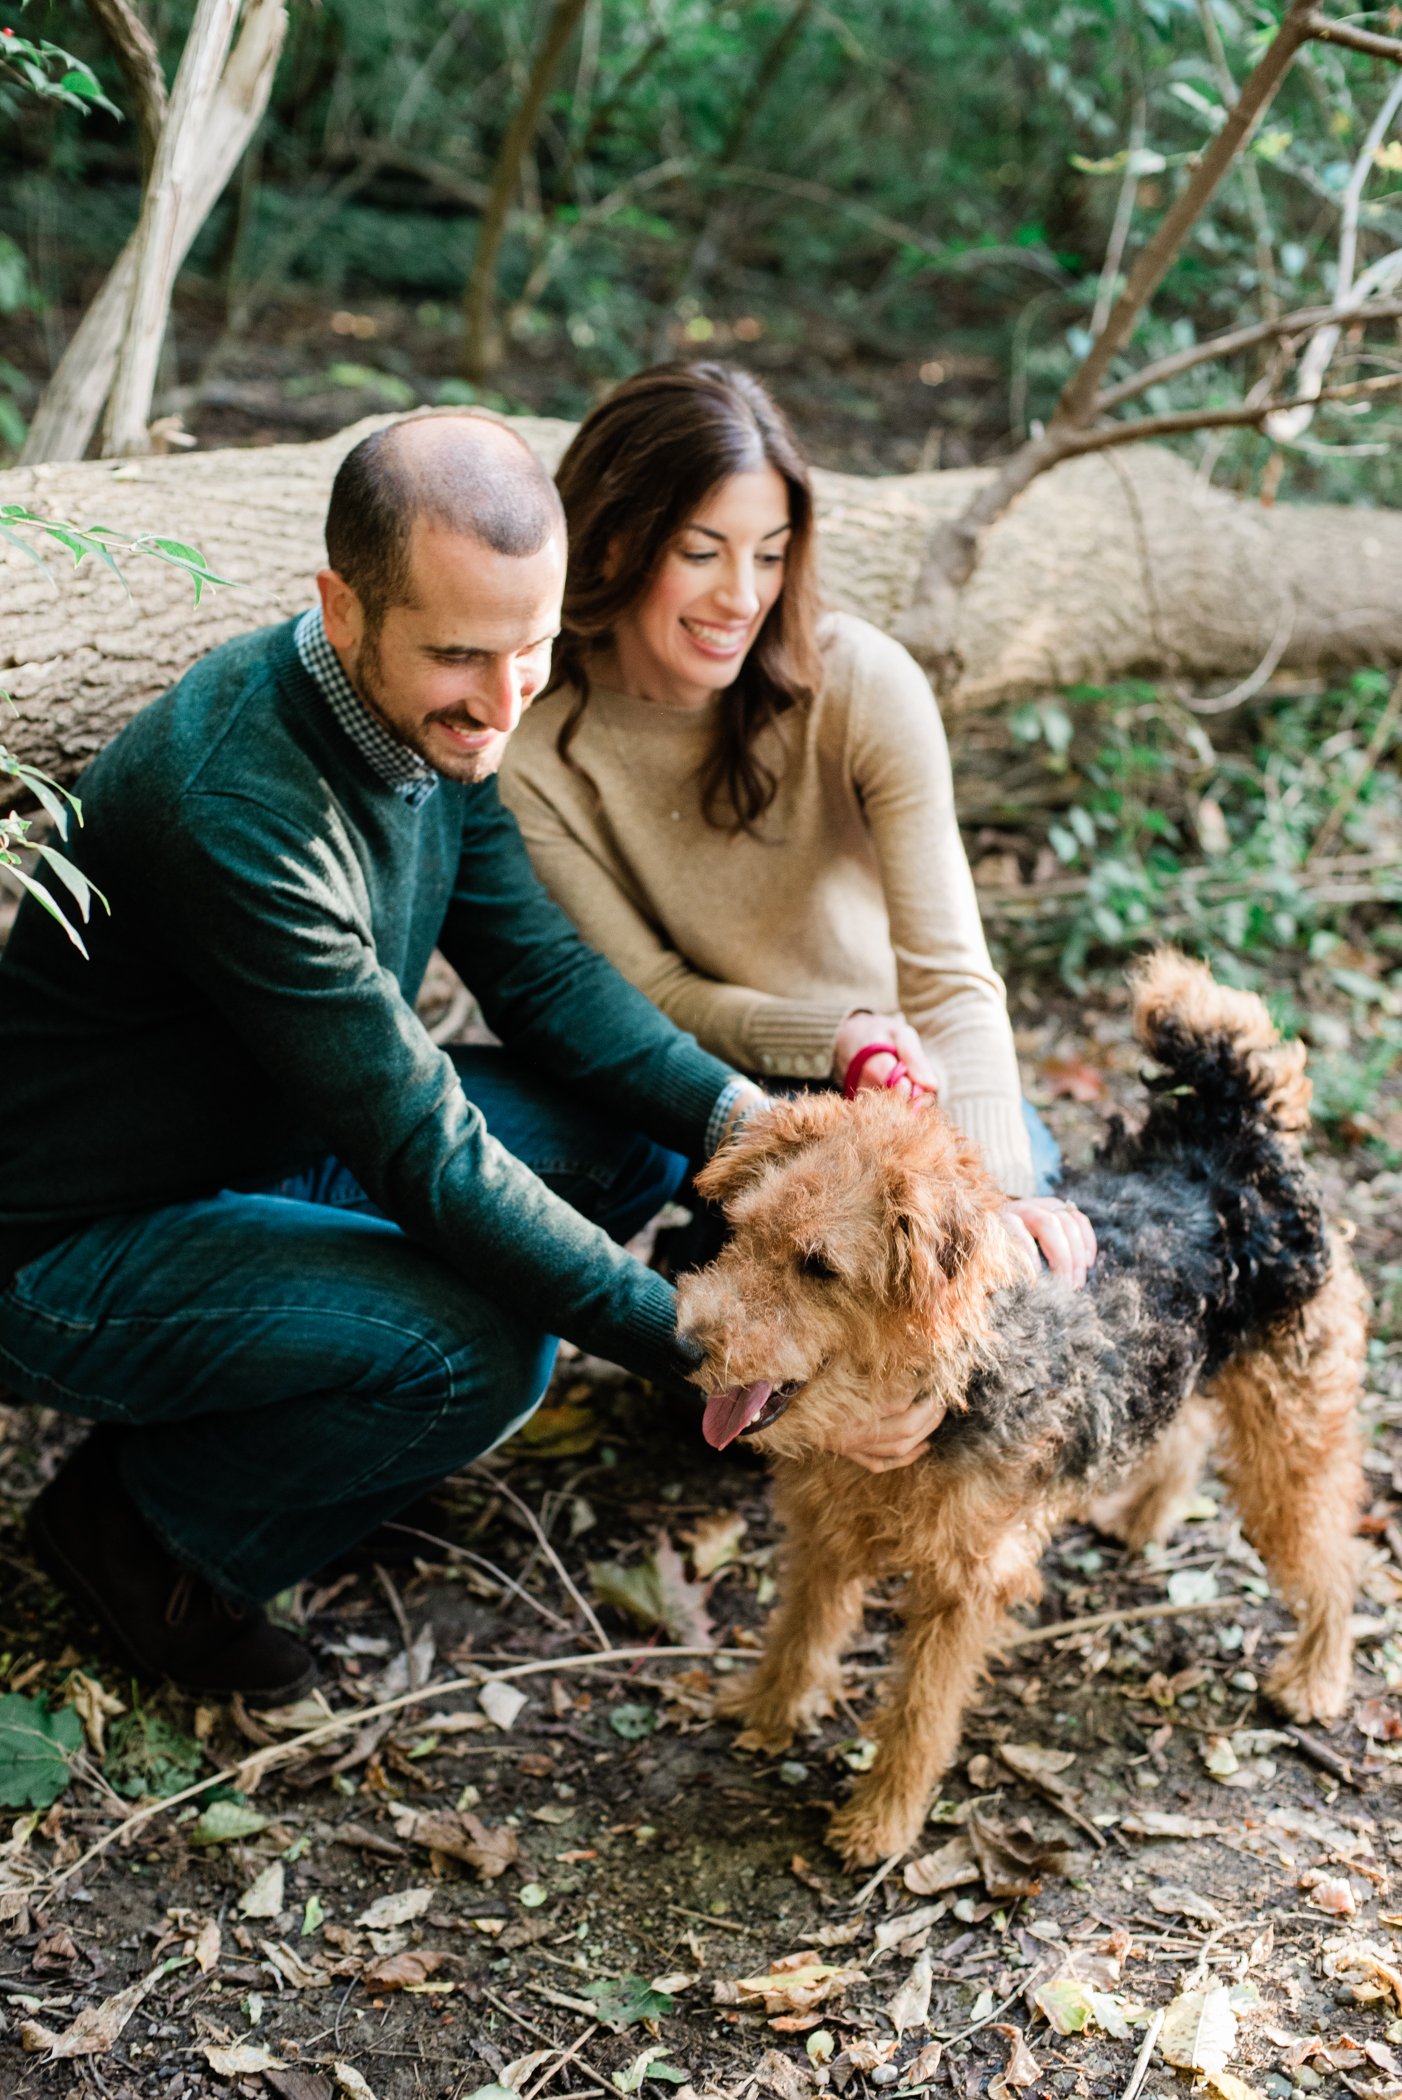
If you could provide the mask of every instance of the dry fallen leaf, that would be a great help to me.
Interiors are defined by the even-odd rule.
[[[1123,1818],[1117,1826],[1123,1834],[1145,1838],[1184,1838],[1193,1839],[1221,1835],[1226,1827],[1216,1821],[1163,1811],[1141,1810]]]
[[[527,1701],[527,1695],[511,1684],[495,1679],[490,1679],[483,1683],[477,1694],[480,1707],[490,1722],[501,1731],[510,1731]]]
[[[192,1957],[202,1974],[209,1974],[219,1961],[222,1945],[221,1931],[217,1922],[211,1920],[204,1923],[187,1946],[187,1951]]]
[[[373,1930],[383,1931],[406,1924],[423,1915],[432,1904],[433,1892],[430,1888],[419,1886],[391,1893],[377,1899],[357,1918],[356,1923]]]
[[[488,1827],[474,1813],[444,1810],[424,1812],[407,1810],[395,1819],[396,1834],[412,1843],[459,1860],[473,1868],[484,1879],[496,1879],[514,1864],[519,1855],[519,1844],[515,1831],[506,1826]]]
[[[965,1828],[982,1879],[989,1896],[999,1901],[1040,1893],[1043,1873],[1065,1874],[1070,1860],[1069,1850],[1064,1844],[1038,1839],[1024,1818],[1013,1826],[997,1822],[976,1804],[971,1810]]]
[[[1351,1885],[1345,1877],[1321,1876],[1307,1890],[1306,1900],[1311,1907],[1335,1916],[1350,1916],[1355,1914],[1357,1908]]]
[[[804,1952],[783,1957],[764,1973],[737,1980],[735,1988],[740,2005],[758,2002],[768,2014],[807,2013],[830,1997],[841,1993],[849,1983],[862,1979],[862,1972],[825,1963],[813,1954]]]
[[[426,1949],[415,1949],[393,1955],[367,1965],[360,1976],[367,1990],[386,1992],[409,1988],[422,1983],[439,1969],[448,1957],[445,1952]]]
[[[1175,1998],[1167,2008],[1157,2046],[1166,2061],[1178,2068],[1218,2073],[1224,2069],[1236,2044],[1237,2022],[1226,1986],[1214,1984],[1206,1989],[1186,1992]]]
[[[911,2028],[923,2027],[927,2022],[933,1982],[932,1966],[927,1956],[921,1955],[916,1960],[906,1980],[896,1992],[886,2008],[886,2015],[899,2036]]]
[[[100,1763],[105,1755],[105,1721],[127,1712],[126,1706],[120,1699],[106,1691],[95,1679],[75,1671],[69,1680],[69,1692],[72,1704],[80,1717],[89,1742]]]
[[[278,1858],[264,1869],[238,1899],[238,1908],[244,1916],[264,1919],[277,1917],[285,1907],[285,1869],[282,1860]]]
[[[377,2100],[375,2095],[363,2076],[353,2065],[337,2062],[332,2065],[332,2072],[338,2087],[348,2100]]]
[[[709,1585],[688,1580],[682,1558],[665,1532],[661,1532],[653,1552],[641,1562],[627,1567],[617,1563],[591,1563],[588,1570],[596,1597],[621,1610],[645,1625],[663,1627],[678,1644],[705,1649],[714,1646],[714,1630],[706,1613]]]
[[[1258,2089],[1226,2070],[1204,2073],[1204,2083],[1210,2091],[1220,2096],[1220,2100],[1264,2100]]]
[[[699,1519],[691,1530],[683,1535],[691,1546],[692,1563],[698,1578],[705,1579],[736,1557],[740,1542],[747,1528],[747,1519],[737,1512],[714,1512]]]
[[[1148,1890],[1148,1899],[1156,1910],[1167,1915],[1178,1915],[1199,1920],[1215,1926],[1224,1925],[1227,1921],[1220,1909],[1207,1898],[1188,1887],[1176,1885],[1161,1885]]]
[[[105,2054],[112,2049],[133,2013],[152,1989],[176,1962],[163,1961],[143,1978],[95,2006],[82,2010],[68,2029],[56,2034],[35,2020],[21,2021],[19,2031],[23,2049],[28,2052],[48,2051],[52,2059]]]
[[[230,2078],[256,2075],[262,2072],[285,2067],[285,2061],[260,2045],[244,2043],[226,2046],[204,2045],[202,2052],[208,2065],[218,2076]]]
[[[815,2082],[807,2063],[802,2064],[778,2050],[770,2049],[763,2054],[751,2075],[768,2091],[778,2096],[778,2100],[807,2100],[814,2090]]]
[[[1011,2100],[1013,2089],[1031,2087],[1041,2075],[1039,2065],[1027,2046],[1021,2030],[1011,2023],[996,2023],[993,2031],[1007,2038],[1009,2051],[1007,2062],[1002,2072],[995,2076],[988,2087],[990,2100]]]
[[[1402,1715],[1393,1703],[1383,1698],[1373,1697],[1361,1701],[1355,1710],[1355,1722],[1361,1733],[1370,1740],[1391,1742],[1402,1739]]]
[[[964,1829],[936,1850],[908,1864],[903,1871],[903,1880],[907,1889],[918,1895],[934,1895],[980,1879],[970,1837]]]

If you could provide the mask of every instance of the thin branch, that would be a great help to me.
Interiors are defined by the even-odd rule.
[[[604,1652],[612,1651],[612,1644],[589,1603],[576,1586],[559,1555],[551,1544],[535,1512],[504,1480],[496,1476],[490,1476],[492,1491],[504,1495],[516,1507],[528,1524],[540,1549],[555,1571],[565,1591],[580,1612]]]
[[[1268,416],[1310,403],[1322,403],[1397,390],[1402,384],[1402,373],[1385,373],[1371,378],[1319,389],[1318,393],[1279,401],[1264,400],[1256,404],[1242,403],[1223,409],[1203,408],[1166,412],[1087,430],[1068,430],[1055,434],[1055,458],[1052,463],[1147,438],[1179,435],[1201,429],[1259,426]]]
[[[1001,1644],[1004,1652],[1131,1622],[1169,1618],[1241,1607],[1241,1599],[1234,1597],[1219,1597],[1191,1603],[1166,1602],[1117,1610],[1110,1610],[1037,1628],[1020,1630]]]
[[[494,314],[498,257],[511,208],[519,188],[526,156],[536,135],[545,101],[587,0],[557,0],[523,93],[503,139],[492,178],[489,199],[478,225],[477,244],[464,302],[464,374],[471,381],[481,381],[495,361]]]
[[[1310,39],[1353,49],[1371,56],[1402,63],[1402,42],[1350,24],[1332,21],[1316,13],[1307,17],[1307,33]]]
[[[1252,221],[1257,254],[1257,269],[1263,313],[1267,319],[1274,318],[1280,310],[1274,282],[1275,267],[1269,220],[1258,170],[1250,156],[1242,159],[1240,170]],[[1238,98],[1238,89],[1227,58],[1212,0],[1197,0],[1197,10],[1224,100],[1231,106]]]
[[[1097,395],[1093,413],[1101,414],[1204,363],[1229,357],[1268,341],[1277,340],[1288,346],[1293,340],[1338,322],[1363,325],[1372,321],[1402,319],[1402,300],[1382,300],[1358,306],[1337,304],[1297,310],[1272,320],[1234,329],[1164,357]]]
[[[430,1699],[478,1691],[488,1681],[507,1681],[543,1674],[561,1674],[606,1662],[728,1658],[754,1661],[753,1650],[704,1648],[693,1646],[642,1646],[528,1661],[502,1670],[486,1670],[430,1684],[359,1709],[333,1715],[329,1720],[265,1750],[261,1750],[172,1795],[148,1803],[129,1814],[43,1886],[48,1894],[57,1891],[116,1842],[154,1819],[220,1786],[238,1785],[241,1775],[248,1784],[332,1737],[363,1729],[368,1723]]]
[[[129,0],[87,0],[89,12],[107,36],[133,101],[141,145],[143,174],[148,177],[155,160],[161,131],[167,115],[167,91],[157,46],[151,33]]]
[[[1402,675],[1398,676],[1382,715],[1364,753],[1363,762],[1356,776],[1328,814],[1306,856],[1306,868],[1319,859],[1338,833],[1387,745],[1402,710]]]
[[[1054,411],[1053,422],[1079,424],[1090,414],[1102,377],[1130,337],[1138,316],[1165,276],[1186,237],[1264,115],[1299,49],[1309,40],[1312,16],[1306,0],[1293,0],[1278,31],[1198,161],[1196,169],[1139,254],[1103,330],[1077,372],[1069,380]]]
[[[1141,94],[1136,103],[1122,183],[1099,281],[1091,323],[1091,335],[1098,336],[1104,328],[1112,306],[1114,288],[1131,228],[1140,178],[1139,170],[1146,130],[1146,106]]]

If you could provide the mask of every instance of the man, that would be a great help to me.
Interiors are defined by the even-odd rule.
[[[98,1424],[30,1510],[30,1540],[43,1567],[108,1630],[133,1668],[204,1691],[275,1701],[297,1696],[315,1674],[308,1650],[264,1616],[262,1601],[346,1551],[429,1486],[505,1438],[541,1399],[559,1334],[680,1394],[688,1390],[670,1286],[621,1249],[759,1093],[665,1020],[580,938],[539,887],[491,777],[506,737],[547,675],[566,568],[563,520],[551,480],[510,427],[473,411],[412,416],[362,441],[341,465],[332,494],[318,610],[218,648],[125,728],[85,775],[77,859],[110,901],[84,961],[29,899],[0,968],[0,1385]],[[503,1048],[435,1048],[412,1005],[435,944],[469,983]],[[932,1423],[908,1410],[859,1459],[878,1466],[912,1456]]]

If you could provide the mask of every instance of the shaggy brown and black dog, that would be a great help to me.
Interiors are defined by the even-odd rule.
[[[681,1282],[680,1325],[704,1351],[707,1436],[718,1446],[743,1433],[772,1455],[785,1538],[783,1592],[758,1669],[724,1688],[723,1709],[747,1720],[749,1744],[777,1751],[838,1692],[841,1647],[861,1615],[864,1585],[885,1573],[907,1574],[901,1665],[877,1725],[878,1755],[829,1833],[850,1864],[869,1864],[911,1844],[958,1742],[963,1708],[1011,1605],[1038,1596],[1038,1559],[1059,1520],[1086,1511],[1134,1545],[1165,1536],[1195,1485],[1209,1406],[1221,1435],[1225,1473],[1244,1528],[1298,1616],[1298,1633],[1269,1678],[1269,1695],[1298,1721],[1336,1717],[1346,1699],[1362,1473],[1356,1413],[1365,1338],[1364,1293],[1298,1149],[1310,1099],[1302,1045],[1282,1045],[1259,999],[1218,986],[1204,967],[1163,950],[1137,976],[1136,1023],[1140,1042],[1166,1070],[1138,1133],[1117,1123],[1093,1166],[1064,1184],[1096,1230],[1100,1255],[1080,1294],[1046,1277],[1033,1283],[996,1215],[1002,1200],[970,1144],[942,1117],[878,1093],[797,1098],[758,1118],[704,1170],[702,1192],[723,1202],[734,1235],[715,1264]],[[927,1455],[903,1470],[872,1475],[820,1448],[836,1424],[886,1412],[923,1393],[942,1396],[948,1410]]]

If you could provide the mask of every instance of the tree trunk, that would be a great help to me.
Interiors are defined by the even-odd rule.
[[[130,238],[83,317],[39,403],[20,457],[24,464],[83,459],[114,380],[133,292],[140,229]],[[181,199],[172,260],[177,270],[236,167],[266,108],[286,27],[285,0],[247,0],[238,37],[202,126],[202,150]]]
[[[952,644],[963,672],[945,704],[952,714],[1030,692],[1139,674],[1206,680],[1246,675],[1280,642],[1280,662],[1292,669],[1402,661],[1402,513],[1328,506],[1264,508],[1200,486],[1191,468],[1173,454],[1146,446],[1070,462],[1039,478],[989,532],[985,556],[955,607]],[[13,470],[0,475],[0,498],[43,513],[190,540],[240,589],[213,592],[194,610],[187,581],[150,561],[127,560],[130,601],[112,576],[87,560],[75,571],[56,549],[51,583],[15,549],[0,549],[0,681],[20,707],[5,740],[25,760],[69,780],[131,714],[216,643],[310,604],[331,477],[349,446],[386,418],[375,418],[320,443]],[[930,532],[965,509],[987,470],[870,478],[818,473],[823,581],[831,599],[890,629],[903,618]],[[522,419],[519,428],[551,466],[572,434],[565,422]]]

